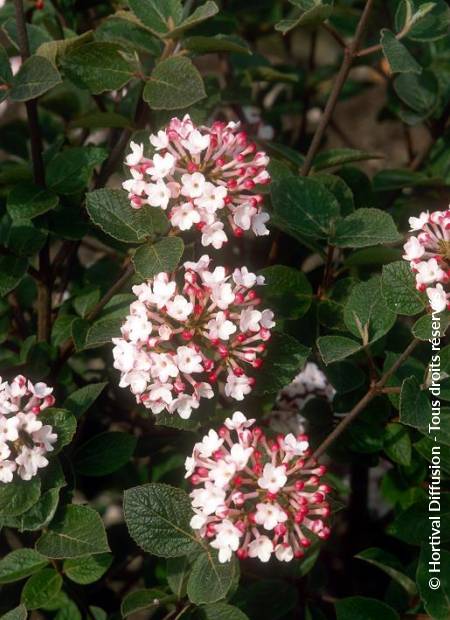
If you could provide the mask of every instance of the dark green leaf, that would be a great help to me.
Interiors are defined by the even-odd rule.
[[[181,56],[177,56],[162,61],[156,65],[144,89],[143,97],[150,107],[156,110],[173,110],[186,108],[206,97],[203,80],[197,69],[188,58]]]
[[[335,197],[318,181],[312,178],[298,178],[294,177],[285,179],[272,185],[271,192],[276,224],[288,233],[304,235],[315,238],[326,238],[331,232],[334,219],[339,216],[339,206]]]
[[[182,6],[180,0],[129,0],[129,6],[138,19],[151,30],[158,34],[164,34],[168,32],[170,21],[175,26],[181,21],[183,12]]]
[[[383,620],[400,620],[400,617],[396,611],[386,604],[375,599],[358,596],[338,600],[335,605],[336,609],[336,614],[337,620],[366,620],[383,618]]]
[[[398,514],[395,519],[388,527],[388,533],[405,542],[412,545],[420,545],[423,541],[427,541],[430,534],[431,529],[429,516],[439,515],[441,520],[441,542],[446,542],[450,541],[450,498],[448,493],[441,494],[440,509],[438,512],[436,503],[432,505],[433,511],[429,511],[428,500],[416,502]]]
[[[383,267],[382,276],[382,285],[381,292],[386,303],[389,308],[399,314],[410,316],[417,314],[423,310],[425,306],[425,296],[416,289],[415,284],[415,278],[407,261],[397,261]]]
[[[397,76],[394,82],[394,88],[399,98],[410,108],[420,115],[426,117],[430,116],[438,104],[439,86],[437,79],[431,71],[423,71],[420,75],[409,73],[404,73]]]
[[[104,383],[95,383],[87,385],[70,394],[64,403],[64,408],[68,409],[76,418],[80,418],[92,405],[100,395],[108,383]]]
[[[67,505],[59,512],[49,526],[46,532],[41,535],[36,544],[36,549],[45,556],[53,559],[76,558],[89,555],[105,553],[109,551],[104,524],[96,511],[86,506],[78,505]]]
[[[216,3],[211,0],[207,0],[204,4],[198,7],[184,20],[169,32],[166,36],[172,38],[177,38],[187,30],[194,27],[217,14],[219,10]]]
[[[3,584],[17,581],[29,576],[38,571],[48,564],[48,560],[36,551],[28,548],[23,548],[12,551],[0,560],[0,584]]]
[[[208,53],[229,52],[248,54],[252,54],[247,42],[235,36],[219,35],[221,34],[213,36],[193,36],[183,39],[183,46],[192,52],[200,54]]]
[[[333,241],[333,243],[339,247],[351,247],[356,248],[387,243],[394,243],[400,241],[401,237],[398,232],[392,217],[387,213],[377,209],[371,209],[361,208],[352,213],[337,223]]]
[[[57,195],[50,191],[37,186],[31,183],[20,183],[14,187],[8,195],[7,204],[7,209],[12,219],[31,219],[48,211],[55,208],[58,203],[58,199]]]
[[[48,408],[41,413],[39,418],[43,424],[48,424],[52,426],[53,430],[57,435],[57,440],[55,444],[53,444],[54,450],[54,454],[57,454],[61,449],[71,441],[75,432],[77,424],[75,417],[68,411],[64,409]]]
[[[232,586],[239,568],[238,562],[234,556],[232,560],[221,564],[218,560],[218,556],[215,550],[211,549],[198,556],[193,565],[187,584],[187,593],[190,601],[197,605],[209,603],[213,603],[224,598]]]
[[[261,270],[261,275],[265,276],[265,285],[262,291],[263,298],[275,312],[276,317],[292,319],[299,318],[307,312],[311,304],[312,298],[312,287],[304,273],[295,269],[281,265],[275,265]]]
[[[107,475],[119,469],[128,463],[134,452],[137,441],[135,437],[126,433],[114,431],[108,431],[93,437],[80,447],[74,455],[74,466],[76,471],[81,474],[88,476],[102,476]]]
[[[390,66],[391,73],[421,73],[422,68],[417,62],[408,50],[396,37],[392,32],[387,29],[381,29],[381,44],[384,55]]]
[[[19,606],[6,613],[0,617],[0,620],[27,620],[28,614],[25,606],[23,605],[19,605]]]
[[[433,338],[443,338],[450,322],[450,312],[446,311],[438,314],[427,314],[419,318],[413,326],[411,330],[413,335],[418,339],[426,341]]]
[[[344,320],[347,327],[352,334],[362,340],[364,345],[378,340],[392,328],[396,320],[396,314],[387,307],[381,295],[381,277],[375,276],[368,281],[359,283],[353,287],[344,309]]]
[[[357,558],[365,561],[378,567],[401,585],[406,591],[410,597],[414,597],[417,593],[416,585],[411,578],[404,574],[404,568],[401,562],[396,557],[384,550],[376,548],[370,548],[354,556]]]
[[[28,610],[38,609],[45,606],[53,600],[59,593],[61,589],[63,581],[61,575],[53,568],[44,568],[39,572],[31,576],[26,583],[22,591],[21,600]]]
[[[321,153],[316,156],[313,161],[313,166],[315,171],[318,171],[355,162],[364,161],[383,158],[385,156],[379,153],[368,152],[360,150],[348,148],[341,148],[337,149],[332,149]]]
[[[14,517],[22,514],[30,508],[39,500],[41,487],[41,482],[38,477],[34,477],[29,481],[25,481],[21,479],[16,479],[9,483],[0,483],[0,517]]]
[[[241,610],[234,606],[224,603],[215,603],[200,607],[201,613],[202,620],[250,620]]]
[[[65,560],[63,566],[63,570],[69,579],[81,585],[86,585],[94,582],[100,579],[109,568],[114,557],[108,553],[101,554]]]
[[[430,572],[433,562],[431,545],[424,543],[422,547],[416,574],[417,586],[426,611],[433,620],[448,620],[448,615],[450,607],[450,552],[444,549],[440,549],[440,569],[438,574]],[[431,582],[432,577],[439,579],[439,586],[437,589],[430,587],[430,582],[436,584],[435,580]]]
[[[88,183],[95,167],[101,164],[107,157],[107,152],[105,149],[96,147],[73,147],[64,150],[57,154],[50,162],[47,168],[46,179],[50,188],[56,192],[63,195],[76,193],[84,189]]]
[[[150,589],[143,589],[134,591],[126,595],[121,604],[121,613],[124,618],[128,617],[130,615],[138,612],[144,610],[151,612],[155,610],[168,598],[166,593],[162,590],[154,588]]]
[[[411,458],[412,450],[411,441],[408,430],[403,425],[396,423],[390,423],[385,427],[384,444],[384,450],[388,457],[397,463],[404,466],[409,466],[411,462]]]
[[[400,397],[400,421],[404,424],[420,429],[427,428],[428,424],[431,419],[431,406],[426,392],[421,390],[419,383],[415,377],[409,377],[403,381]]]
[[[199,545],[189,524],[192,512],[190,499],[183,490],[163,484],[147,484],[124,491],[124,507],[125,519],[131,536],[140,547],[154,555],[165,557],[173,557],[182,556],[199,549]]]
[[[285,34],[297,26],[314,26],[328,19],[332,13],[333,9],[333,0],[325,0],[318,2],[311,0],[296,0],[291,2],[300,8],[300,10],[295,12],[294,16],[290,18],[281,20],[275,25],[275,29]]]
[[[325,336],[318,338],[317,343],[318,348],[323,360],[327,365],[334,362],[344,359],[355,353],[361,349],[361,345],[357,342],[349,338],[340,336]]]
[[[121,190],[100,189],[87,194],[86,207],[91,220],[107,234],[114,238],[127,243],[139,243],[158,234],[164,233],[168,227],[168,222],[166,217],[160,209],[148,207],[137,210],[132,208],[125,192]]]
[[[10,256],[0,256],[0,294],[2,297],[7,295],[11,291],[17,287],[26,274],[28,267],[28,260],[25,258]]]
[[[144,244],[138,248],[132,260],[138,275],[144,279],[152,278],[157,274],[161,272],[171,272],[175,270],[183,254],[184,248],[184,244],[181,238],[172,236],[163,238],[155,244]]]
[[[117,44],[109,42],[91,42],[79,47],[71,49],[65,56],[63,60],[63,66],[65,71],[73,81],[87,88],[94,94],[99,94],[105,91],[119,90],[130,80],[133,74],[133,68],[121,53],[121,48]]]
[[[257,382],[255,389],[255,393],[260,395],[267,394],[273,394],[277,392],[292,381],[296,374],[303,368],[310,353],[310,349],[303,345],[290,335],[282,333],[274,333],[269,343],[263,365],[258,373]]]
[[[22,65],[12,82],[12,87],[10,91],[10,98],[15,101],[27,101],[39,97],[62,81],[58,71],[51,62],[39,56],[30,56]]]

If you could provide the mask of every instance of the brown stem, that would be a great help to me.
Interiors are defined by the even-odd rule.
[[[382,390],[387,382],[391,377],[406,360],[421,340],[414,339],[391,367],[383,375],[376,383],[372,385],[368,391],[361,399],[319,446],[315,451],[313,457],[317,458],[323,454],[329,447],[342,433],[350,424],[366,407],[378,394],[382,393]]]
[[[38,341],[49,341],[51,329],[51,289],[52,285],[49,255],[49,242],[47,241],[39,254],[39,271],[40,277],[38,281],[38,298],[37,302],[38,324],[37,337]],[[45,187],[45,169],[42,154],[43,147],[38,118],[37,99],[25,101],[29,130],[34,181],[37,186]],[[26,61],[30,56],[30,50],[23,4],[23,0],[14,0],[19,47],[22,61]]]
[[[341,47],[346,48],[347,46],[346,42],[339,32],[330,24],[326,22],[322,22],[321,25],[336,41]]]
[[[303,176],[307,176],[311,170],[313,161],[321,144],[324,135],[330,121],[342,89],[345,83],[349,73],[357,50],[359,46],[367,24],[374,0],[367,0],[364,10],[357,27],[354,39],[349,46],[344,49],[344,58],[337,76],[335,80],[324,111],[309,148],[300,172]]]

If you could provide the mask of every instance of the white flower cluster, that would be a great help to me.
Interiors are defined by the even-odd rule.
[[[199,443],[195,444],[192,456],[186,459],[186,475],[196,487],[190,494],[194,515],[191,520],[191,527],[209,540],[212,547],[219,551],[219,562],[228,562],[235,551],[240,558],[255,557],[266,563],[274,554],[278,560],[287,562],[304,555],[304,551],[316,537],[326,539],[331,531],[323,519],[329,515],[330,510],[325,498],[330,488],[319,480],[326,470],[311,458],[307,436],[301,435],[296,437],[292,434],[278,436],[274,442],[267,439],[260,428],[252,426],[256,420],[249,420],[240,412],[235,412],[232,418],[227,418],[219,433],[211,429]]]
[[[121,329],[122,337],[113,339],[114,367],[121,371],[120,387],[130,387],[137,400],[157,414],[163,411],[176,412],[184,419],[189,418],[193,409],[199,408],[200,398],[212,398],[214,394],[212,384],[225,377],[224,391],[227,396],[241,401],[252,389],[254,378],[244,373],[243,365],[259,368],[273,322],[273,313],[269,310],[257,310],[260,301],[254,289],[255,285],[263,283],[264,279],[248,271],[246,267],[235,269],[231,275],[221,266],[209,270],[210,258],[204,254],[198,262],[187,262],[183,264],[184,276],[180,285],[166,273],[160,273],[152,280],[132,288],[137,300],[131,304],[129,314]]]
[[[131,142],[132,152],[125,158],[132,177],[123,183],[123,187],[128,193],[132,206],[137,209],[146,205],[168,209],[171,225],[184,232],[194,226],[201,231],[201,244],[219,249],[228,239],[226,228],[230,228],[237,237],[250,230],[257,236],[269,234],[266,224],[270,217],[261,207],[264,197],[255,191],[256,186],[269,183],[270,179],[267,169],[269,159],[265,153],[257,150],[256,145],[248,140],[246,133],[239,130],[239,123],[214,122],[211,127],[195,126],[187,114],[183,119],[173,118],[165,129],[150,137],[150,142],[157,151],[151,159],[144,157],[144,145]]]
[[[450,210],[445,211],[422,212],[418,218],[412,216],[409,220],[410,228],[415,234],[411,236],[405,244],[403,258],[409,262],[416,278],[416,286],[418,290],[426,292],[432,311],[441,312],[450,307],[450,294],[447,286],[450,279]]]
[[[53,389],[41,382],[34,384],[20,374],[10,383],[0,381],[0,482],[7,483],[12,482],[15,472],[22,480],[29,480],[36,475],[38,470],[49,465],[45,454],[53,450],[53,444],[57,441],[57,436],[50,425],[43,425],[38,416],[42,410],[54,404]]]

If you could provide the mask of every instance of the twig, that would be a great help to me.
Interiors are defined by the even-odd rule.
[[[356,52],[355,56],[359,58],[375,53],[382,50],[382,44],[376,44]],[[399,41],[407,35],[411,27],[410,22],[404,26],[404,27],[400,32],[395,35],[395,38]]]
[[[38,341],[49,341],[51,329],[51,290],[52,286],[49,253],[49,241],[47,240],[39,254],[39,269],[37,310],[38,316],[38,324],[37,337]],[[42,154],[42,139],[38,120],[37,99],[31,99],[25,103],[28,121],[33,169],[34,183],[39,186],[45,187],[45,169]],[[21,57],[24,63],[30,56],[30,51],[24,9],[22,0],[14,0],[18,40]]]
[[[306,177],[311,169],[314,158],[321,144],[324,135],[343,87],[350,71],[355,55],[365,30],[374,1],[375,0],[367,0],[364,10],[357,27],[354,39],[349,46],[344,48],[344,58],[337,76],[335,80],[324,111],[309,148],[303,164],[301,168],[301,174]]]
[[[336,41],[339,45],[345,49],[347,46],[346,42],[344,39],[336,29],[327,22],[322,22],[321,25]]]
[[[329,447],[342,433],[350,424],[366,407],[376,396],[383,392],[384,386],[391,377],[406,360],[421,340],[414,339],[391,367],[383,375],[378,382],[372,385],[368,391],[361,399],[319,446],[314,453],[314,458],[321,456]]]

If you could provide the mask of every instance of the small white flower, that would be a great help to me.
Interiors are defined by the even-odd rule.
[[[195,449],[198,450],[199,455],[204,458],[208,458],[212,456],[223,444],[223,439],[219,437],[219,436],[215,430],[211,429],[208,434],[203,437],[202,442],[200,442],[195,445]]]
[[[235,463],[227,461],[221,459],[215,463],[215,465],[209,470],[209,479],[214,481],[216,486],[222,488],[226,486],[234,476],[236,472],[236,467]]]
[[[155,154],[153,158],[153,166],[147,170],[153,179],[162,179],[171,173],[175,167],[176,161],[175,157],[170,153],[165,153],[164,156],[158,155],[160,154]]]
[[[249,557],[253,558],[257,557],[260,561],[264,562],[268,562],[270,558],[273,551],[273,544],[271,540],[265,535],[261,535],[250,543],[248,551]]]
[[[447,295],[442,285],[443,284],[438,283],[434,288],[430,287],[426,289],[426,291],[429,301],[431,307],[434,312],[442,312],[446,309],[448,304]]]
[[[181,230],[189,230],[192,226],[200,221],[200,214],[190,202],[186,202],[178,206],[173,207],[170,215],[170,218],[172,225],[176,226]]]
[[[422,212],[418,218],[416,217],[410,217],[409,219],[410,231],[415,231],[420,230],[429,222],[430,216],[428,211],[426,212]]]
[[[159,207],[166,211],[171,195],[170,189],[167,186],[163,181],[159,179],[156,183],[147,183],[145,187],[145,191],[147,195],[147,202],[150,206],[155,207]]]
[[[444,271],[440,268],[439,264],[435,258],[432,258],[427,261],[421,261],[414,266],[417,271],[416,277],[416,281],[418,285],[430,284],[436,282],[442,281],[446,275]]]
[[[258,310],[254,310],[251,308],[246,308],[241,312],[240,321],[240,330],[243,332],[251,331],[254,332],[258,332],[260,329],[260,322],[262,317],[262,313]]]
[[[17,468],[16,462],[9,460],[0,460],[0,482],[7,484],[13,480],[13,475]]]
[[[419,241],[416,237],[412,236],[404,245],[405,252],[403,256],[404,259],[409,261],[416,260],[422,257],[425,253],[425,249],[423,245]]]
[[[284,522],[289,518],[277,503],[272,504],[268,503],[259,503],[256,505],[255,522],[258,524],[263,526],[266,530],[272,530],[280,523]]]
[[[167,302],[166,306],[168,315],[175,319],[179,321],[186,321],[188,317],[192,314],[193,306],[186,298],[181,295],[176,295],[172,301]]]
[[[237,470],[241,470],[245,468],[254,450],[253,447],[245,448],[240,444],[233,444],[230,450],[230,454],[226,457],[228,462],[230,462],[234,464]]]
[[[135,166],[139,164],[143,157],[144,148],[143,144],[138,144],[132,141],[131,140],[130,147],[132,152],[126,156],[126,161],[127,165],[131,166]]]
[[[294,558],[294,553],[292,548],[288,543],[278,544],[275,548],[275,554],[276,558],[280,561],[289,562]]]
[[[275,325],[276,324],[273,320],[274,316],[274,314],[271,310],[267,309],[264,309],[261,314],[261,318],[260,322],[262,327],[266,329],[272,329]]]
[[[177,348],[177,364],[180,370],[185,373],[189,374],[203,372],[202,360],[201,356],[191,347],[187,346],[182,346]]]
[[[225,204],[224,200],[227,195],[227,189],[223,186],[215,186],[213,183],[205,182],[202,193],[199,197],[195,199],[195,204],[210,213],[215,213],[218,209],[222,209]]]
[[[166,149],[169,144],[169,140],[167,135],[165,131],[161,130],[160,130],[155,134],[151,134],[150,136],[150,140],[151,144],[155,147],[156,150]]]
[[[252,220],[257,213],[257,208],[248,204],[244,204],[239,206],[234,209],[233,214],[233,220],[236,225],[243,230],[246,231],[250,229],[252,224]]]
[[[187,394],[184,394],[173,400],[169,408],[170,413],[177,412],[179,416],[183,419],[189,419],[191,415],[193,409],[197,409],[200,405],[199,401],[195,396],[191,396]]]
[[[222,222],[216,222],[206,226],[202,230],[202,238],[201,242],[204,247],[211,245],[216,249],[220,249],[227,240],[227,236],[224,231],[224,226]]]
[[[232,552],[237,550],[239,547],[239,543],[242,533],[229,519],[224,519],[221,523],[217,524],[215,529],[216,533],[215,539],[211,542],[211,546],[219,550],[219,562],[224,563],[230,560]]]
[[[226,315],[222,311],[217,313],[216,317],[210,320],[207,325],[207,329],[209,330],[209,338],[214,339],[229,340],[230,336],[235,333],[237,329],[236,325],[232,322],[226,319]]]
[[[245,415],[241,411],[236,411],[231,418],[225,418],[224,425],[230,430],[239,430],[242,428],[247,428],[253,425],[256,419],[247,419]]]
[[[57,434],[52,432],[54,431],[50,425],[44,425],[38,430],[32,433],[31,435],[34,442],[42,447],[48,452],[54,450],[53,444],[57,441]]]
[[[45,457],[41,448],[37,447],[30,448],[23,446],[20,453],[15,460],[18,467],[17,473],[23,480],[27,481],[36,475],[39,468],[42,468],[48,466],[48,461]]]
[[[284,437],[282,445],[283,450],[290,455],[301,456],[309,447],[308,441],[304,440],[299,440],[291,433],[290,433]]]
[[[210,143],[210,138],[209,134],[202,135],[201,132],[194,128],[189,134],[187,138],[181,140],[181,143],[185,149],[189,151],[192,155],[198,154],[207,149]]]
[[[198,172],[194,172],[193,174],[183,174],[181,178],[182,185],[181,192],[182,195],[193,199],[202,196],[204,189],[205,183],[205,179],[204,175]]]
[[[230,372],[227,377],[227,381],[224,388],[226,396],[233,398],[239,401],[243,400],[245,396],[251,392],[251,383],[249,378],[245,375],[239,376],[239,377]]]
[[[257,214],[252,218],[252,222],[251,226],[253,231],[256,236],[265,236],[269,235],[270,231],[265,225],[270,219],[269,213],[262,211]]]
[[[204,513],[206,515],[214,514],[218,510],[223,508],[226,494],[225,490],[206,480],[204,487],[193,490],[190,495],[192,499],[192,506],[195,508],[200,508]]]
[[[225,282],[214,286],[211,291],[211,298],[217,305],[220,309],[225,310],[234,302],[235,296],[231,285],[229,282]]]
[[[258,480],[258,484],[260,488],[265,489],[270,493],[275,494],[286,484],[287,478],[285,468],[282,466],[278,466],[276,467],[269,463],[266,463],[263,470],[262,475]]]
[[[151,371],[152,376],[157,378],[162,383],[167,383],[170,378],[174,378],[178,376],[179,370],[174,360],[174,357],[168,354],[160,353],[153,353],[150,355],[152,364]]]
[[[246,288],[252,288],[257,282],[257,278],[256,274],[248,271],[247,267],[243,266],[241,269],[237,268],[234,271],[232,276],[234,281],[237,285],[242,286]]]

